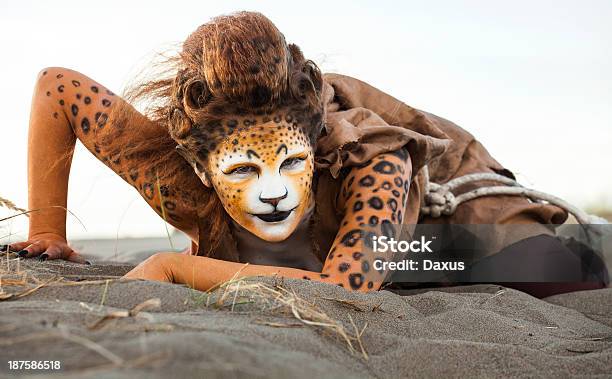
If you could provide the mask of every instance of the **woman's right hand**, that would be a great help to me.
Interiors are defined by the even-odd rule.
[[[10,250],[16,251],[20,258],[30,258],[37,257],[42,261],[46,260],[61,259],[83,264],[90,264],[85,259],[70,247],[64,237],[53,233],[42,233],[30,237],[27,241],[10,244]]]

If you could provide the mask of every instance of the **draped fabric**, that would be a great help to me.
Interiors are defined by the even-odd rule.
[[[472,200],[460,205],[454,214],[434,219],[427,217],[418,218],[425,182],[420,170],[426,164],[429,168],[430,180],[439,184],[468,173],[489,172],[513,177],[512,172],[493,159],[486,149],[469,133],[454,123],[429,113],[415,109],[385,93],[359,80],[339,74],[325,74],[324,80],[323,98],[326,104],[326,124],[316,146],[315,162],[318,175],[316,196],[317,204],[315,237],[318,243],[322,261],[329,251],[343,215],[336,205],[336,200],[343,176],[350,167],[361,165],[379,154],[405,148],[410,155],[412,163],[412,180],[404,213],[403,224],[430,223],[480,224],[535,223],[543,226],[529,229],[536,233],[553,234],[552,229],[543,224],[562,224],[567,218],[567,212],[555,206],[535,203],[523,197],[503,196],[485,197]],[[468,191],[480,185],[493,183],[482,182],[465,186],[461,191]],[[530,236],[516,236],[511,240],[518,240]]]

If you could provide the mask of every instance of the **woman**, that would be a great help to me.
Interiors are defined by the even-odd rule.
[[[156,253],[125,276],[183,283],[204,291],[235,276],[274,275],[327,282],[360,291],[379,290],[387,273],[372,268],[373,259],[391,260],[393,256],[374,255],[368,247],[371,230],[390,237],[398,235],[401,224],[432,223],[530,223],[538,234],[550,237],[551,233],[543,224],[560,224],[567,214],[559,208],[512,197],[480,198],[460,206],[454,214],[435,219],[419,214],[425,182],[421,168],[428,164],[432,181],[441,182],[471,172],[492,172],[513,175],[498,164],[471,135],[450,122],[412,108],[358,80],[339,75],[322,75],[314,63],[304,58],[298,46],[286,43],[282,34],[262,14],[245,12],[213,19],[188,37],[179,56],[169,61],[172,77],[142,83],[129,93],[130,100],[147,99],[154,105],[145,116],[100,84],[78,72],[61,68],[48,68],[41,72],[33,99],[28,146],[29,208],[42,210],[31,214],[29,240],[11,245],[23,258],[64,259],[83,263],[84,259],[68,246],[65,236],[67,186],[74,143],[78,138],[86,148],[140,192],[159,215],[194,241],[188,254]]]

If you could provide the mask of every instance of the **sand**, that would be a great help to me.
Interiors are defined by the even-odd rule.
[[[361,339],[367,360],[354,339],[355,351],[336,333],[327,328],[303,324],[286,309],[247,293],[230,294],[220,306],[215,303],[223,293],[209,295],[181,286],[154,282],[117,280],[131,265],[104,263],[85,266],[62,262],[21,261],[19,266],[3,257],[3,294],[17,294],[36,286],[32,276],[47,284],[25,296],[0,301],[0,350],[4,361],[0,365],[0,376],[32,375],[38,377],[167,378],[214,377],[311,378],[379,377],[383,378],[416,377],[569,377],[610,377],[612,373],[612,289],[570,293],[539,300],[521,292],[492,285],[481,285],[417,291],[403,296],[387,291],[368,294],[351,293],[339,287],[301,280],[253,279],[240,284],[247,287],[257,280],[270,288],[282,288],[309,302],[331,319],[337,320],[353,337],[365,326]],[[62,369],[58,371],[9,371],[8,360],[60,360]],[[145,310],[131,317],[126,312],[147,300],[160,299],[160,308]],[[28,273],[29,286],[7,285],[9,279],[17,280],[16,270]],[[125,316],[99,321],[113,312]],[[58,275],[67,279],[57,281]]]

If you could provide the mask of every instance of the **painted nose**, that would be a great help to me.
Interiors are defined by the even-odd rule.
[[[287,189],[285,189],[285,191],[284,195],[277,197],[269,198],[265,198],[261,196],[259,198],[260,201],[270,204],[276,208],[279,202],[287,197],[288,193]]]

